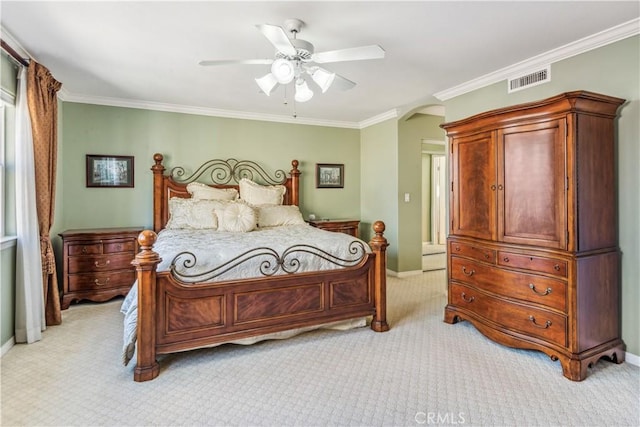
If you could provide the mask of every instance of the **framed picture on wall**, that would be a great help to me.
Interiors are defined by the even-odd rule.
[[[124,187],[134,187],[134,156],[96,155],[86,155],[86,187],[109,187],[113,188]]]
[[[316,164],[316,188],[344,188],[344,164]]]

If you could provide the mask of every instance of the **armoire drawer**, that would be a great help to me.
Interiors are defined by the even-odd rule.
[[[511,267],[546,273],[562,277],[567,277],[567,263],[565,260],[552,258],[532,256],[503,251],[499,251],[498,256],[498,264],[501,265]]]
[[[546,341],[557,344],[563,347],[567,345],[567,320],[566,316],[553,312],[515,303],[488,295],[473,288],[453,283],[450,288],[451,303],[456,306],[473,312],[480,316],[511,330],[517,331],[528,335],[537,337]]]
[[[450,274],[452,279],[499,295],[544,305],[565,312],[567,311],[567,287],[564,281],[549,278],[542,276],[511,271],[465,259],[452,256]]]
[[[494,264],[496,263],[496,252],[495,250],[476,245],[471,245],[464,243],[454,241],[450,243],[450,254],[456,256],[460,256],[477,259],[477,260]]]

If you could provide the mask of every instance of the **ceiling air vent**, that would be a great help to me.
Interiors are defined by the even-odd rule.
[[[508,79],[508,93],[510,93],[525,89],[534,86],[551,81],[550,80],[550,66],[545,66],[547,67],[523,75]]]

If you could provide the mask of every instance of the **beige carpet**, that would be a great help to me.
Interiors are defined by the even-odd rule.
[[[41,342],[13,347],[1,360],[1,426],[38,425],[178,425],[367,426],[466,425],[535,426],[560,425],[573,426],[640,425],[640,369],[630,364],[598,363],[581,384],[563,378],[559,364],[538,352],[509,349],[489,341],[468,324],[447,325],[443,321],[445,270],[404,278],[388,278],[390,332],[379,334],[365,328],[348,331],[314,331],[286,341],[267,342],[248,347],[226,346],[162,357],[160,377],[148,383],[135,383],[132,379],[132,368],[120,365],[121,329],[120,300],[108,303],[75,305],[63,313],[63,325],[47,329]]]

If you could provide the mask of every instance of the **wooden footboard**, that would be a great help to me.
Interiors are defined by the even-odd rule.
[[[153,379],[160,373],[156,355],[198,348],[276,332],[372,315],[371,328],[378,333],[390,329],[386,319],[386,249],[388,244],[383,235],[385,225],[379,220],[373,227],[375,235],[370,242],[372,253],[365,255],[357,265],[333,270],[290,274],[233,281],[194,283],[185,284],[175,279],[170,272],[156,272],[161,259],[152,248],[158,236],[151,230],[142,231],[138,239],[141,250],[133,262],[137,269],[138,289],[137,361],[133,379],[140,382]]]

